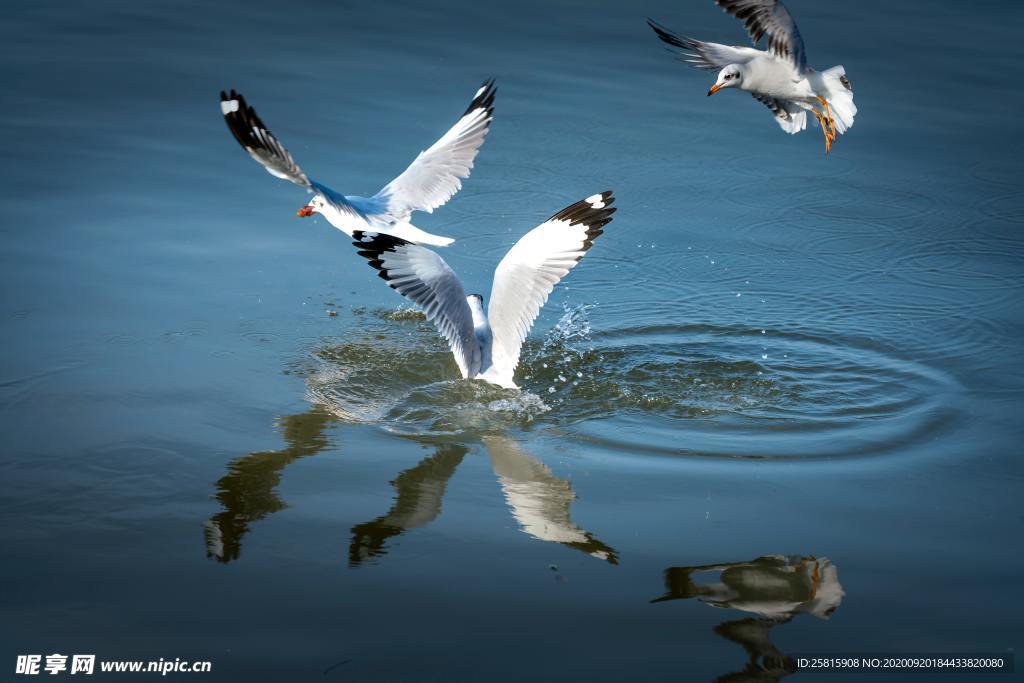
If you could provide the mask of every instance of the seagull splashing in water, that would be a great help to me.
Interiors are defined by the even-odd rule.
[[[837,136],[852,127],[857,110],[853,100],[852,87],[841,65],[819,72],[807,66],[803,40],[791,15],[780,0],[715,0],[717,4],[730,14],[744,21],[748,32],[755,45],[762,37],[767,36],[767,50],[705,42],[677,34],[649,19],[648,23],[662,41],[680,54],[682,60],[697,68],[719,71],[716,81],[708,91],[709,96],[720,90],[734,88],[747,92],[770,109],[780,127],[787,133],[794,134],[806,128],[807,112],[811,113],[820,125],[824,134],[826,156]]]
[[[502,259],[495,271],[489,305],[485,312],[483,296],[476,294],[466,295],[457,275],[437,253],[392,235],[357,232],[353,243],[388,285],[421,307],[449,344],[463,378],[483,380],[507,388],[517,389],[513,379],[523,343],[541,309],[556,284],[578,263],[612,219],[614,198],[609,190],[575,203],[560,211],[522,237]]]
[[[493,115],[493,104],[496,91],[493,80],[488,80],[479,88],[469,106],[454,126],[429,148],[419,154],[408,168],[372,197],[347,196],[309,178],[248,104],[243,96],[235,91],[221,92],[221,111],[230,130],[241,146],[273,176],[287,180],[312,192],[314,197],[296,212],[300,218],[320,213],[335,227],[351,237],[357,231],[371,231],[395,236],[411,242],[443,246],[451,244],[453,239],[428,233],[411,224],[410,216],[413,211],[431,212],[445,203],[461,188],[461,180],[468,177],[476,155],[488,131]]]

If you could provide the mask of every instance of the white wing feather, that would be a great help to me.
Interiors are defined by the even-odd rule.
[[[517,366],[522,345],[539,312],[556,284],[576,265],[610,221],[615,208],[609,208],[614,199],[611,192],[605,192],[576,203],[559,212],[521,238],[504,257],[496,269],[488,309],[488,318],[493,336],[491,366],[482,377],[506,386],[512,384],[512,377]]]
[[[408,168],[379,192],[377,197],[387,201],[389,213],[400,222],[406,221],[412,211],[424,211],[429,213],[449,200],[461,187],[461,179],[468,178],[476,155],[488,131],[493,115],[493,104],[496,91],[493,80],[488,80],[480,87],[466,111],[456,124],[428,149],[420,153]]]
[[[806,128],[807,120],[806,110],[795,102],[788,100],[775,98],[757,93],[751,93],[754,98],[767,106],[772,112],[777,122],[784,131],[790,134],[798,133]]]
[[[475,336],[472,315],[462,286],[454,272],[437,253],[392,235],[355,231],[353,244],[359,248],[359,252],[388,284],[392,288],[421,307],[428,320],[432,322],[449,344],[463,377],[471,377],[479,371],[481,359],[480,349]]]
[[[807,70],[804,43],[795,22],[785,6],[780,0],[716,0],[716,4],[729,14],[743,21],[751,39],[755,45],[767,34],[768,51],[779,57],[790,60],[800,74]]]
[[[672,50],[678,52],[682,61],[696,68],[712,70],[718,70],[730,64],[744,64],[764,53],[753,48],[726,45],[701,41],[677,34],[648,18],[648,23],[662,41],[671,46]]]

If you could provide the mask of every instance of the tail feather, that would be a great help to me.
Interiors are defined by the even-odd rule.
[[[857,110],[853,97],[852,87],[845,74],[844,66],[838,65],[821,72],[821,78],[827,92],[823,94],[829,106],[838,133],[842,134],[852,127]]]

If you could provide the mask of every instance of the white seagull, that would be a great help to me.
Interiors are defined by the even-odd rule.
[[[726,12],[744,21],[754,45],[767,34],[767,50],[705,42],[676,34],[648,18],[648,23],[661,39],[681,54],[682,60],[697,68],[719,71],[716,82],[708,91],[709,96],[722,89],[734,87],[749,93],[771,110],[781,128],[788,133],[794,134],[806,128],[806,112],[810,111],[821,125],[825,140],[826,156],[836,136],[852,127],[857,109],[853,101],[852,87],[841,65],[819,72],[807,66],[803,40],[789,12],[780,0],[715,0]],[[814,105],[822,107],[820,113]]]
[[[484,82],[459,120],[430,148],[420,153],[407,169],[372,197],[345,196],[309,178],[246,102],[243,96],[235,91],[221,92],[221,109],[228,127],[241,146],[273,176],[291,181],[313,193],[314,197],[296,213],[300,218],[320,213],[334,226],[351,237],[356,231],[371,231],[395,236],[412,242],[443,246],[451,244],[453,239],[428,233],[410,223],[410,214],[414,211],[431,212],[448,201],[461,187],[461,180],[469,176],[476,155],[486,135],[493,116],[493,104],[496,91],[493,79]]]
[[[603,192],[568,206],[522,237],[502,259],[495,271],[489,306],[485,313],[481,294],[466,295],[456,274],[437,253],[392,235],[357,232],[353,243],[390,287],[420,306],[449,344],[463,378],[483,380],[507,388],[518,388],[513,380],[522,345],[539,312],[556,284],[577,264],[610,221],[616,209],[610,207],[614,200],[611,192]]]

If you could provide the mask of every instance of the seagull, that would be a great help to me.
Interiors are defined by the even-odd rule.
[[[826,156],[837,136],[852,127],[857,109],[853,101],[852,87],[841,65],[819,72],[807,66],[803,40],[791,15],[780,0],[715,0],[725,12],[744,21],[748,34],[755,45],[767,34],[767,50],[705,42],[676,34],[650,19],[648,23],[662,41],[681,54],[681,60],[701,69],[720,70],[716,82],[708,91],[708,97],[721,89],[736,88],[747,92],[770,109],[780,127],[787,133],[794,134],[806,128],[806,112],[811,112],[816,118],[824,133]]]
[[[230,130],[241,146],[272,175],[305,188],[315,196],[296,213],[300,218],[320,213],[335,227],[351,237],[358,231],[368,231],[395,236],[410,242],[442,246],[452,244],[453,239],[428,233],[410,223],[410,214],[414,211],[430,212],[446,203],[461,187],[461,180],[469,176],[476,155],[488,131],[493,115],[493,104],[496,91],[493,79],[488,79],[478,89],[469,106],[457,122],[430,148],[420,153],[407,169],[372,197],[346,196],[308,177],[240,94],[233,90],[221,93],[221,111]]]
[[[591,247],[616,210],[610,207],[614,200],[609,190],[570,205],[524,235],[508,252],[497,267],[494,275],[489,306],[485,313],[481,294],[466,295],[456,274],[437,253],[393,235],[356,231],[353,244],[390,287],[420,306],[449,344],[463,378],[483,380],[511,390],[518,388],[513,380],[522,345],[539,312],[556,284],[569,272]]]

